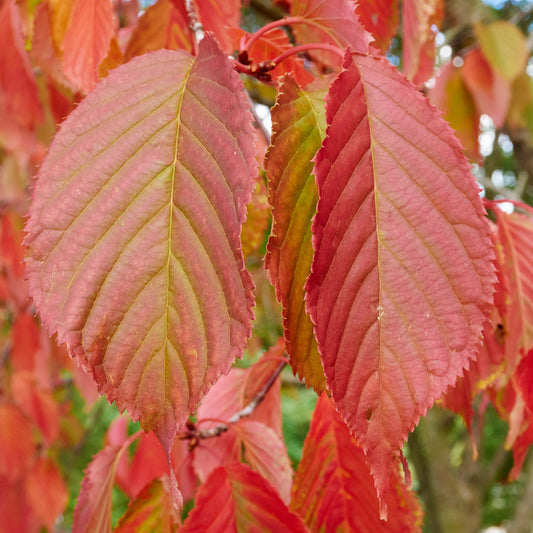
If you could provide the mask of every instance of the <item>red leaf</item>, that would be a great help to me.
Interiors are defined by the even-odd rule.
[[[428,80],[433,74],[435,54],[435,33],[434,26],[440,26],[444,15],[444,0],[404,0],[403,5],[402,29],[403,45],[403,70],[408,78],[418,85]]]
[[[222,48],[228,52],[232,52],[232,44],[230,35],[227,30],[230,28],[237,28],[240,26],[241,14],[241,6],[242,0],[226,0],[222,2],[218,0],[194,0],[196,6],[198,17],[204,28],[207,31],[213,32],[214,36]],[[182,0],[172,0],[178,2]]]
[[[242,352],[251,328],[253,298],[251,277],[244,268],[239,237],[256,170],[248,104],[232,64],[209,37],[203,40],[196,60],[183,51],[160,51],[137,58],[113,71],[107,79],[71,113],[59,132],[39,173],[27,226],[27,272],[35,304],[52,333],[58,331],[58,340],[93,373],[101,392],[136,419],[140,418],[145,429],[153,429],[168,451],[178,425],[183,424],[207,390]]]
[[[293,473],[289,457],[283,440],[270,428],[262,423],[245,419],[236,424],[235,428],[244,446],[244,458],[251,468],[261,474],[278,492],[284,502],[288,504],[290,500]]]
[[[171,0],[160,0],[148,8],[140,18],[138,23],[131,35],[125,53],[126,59],[163,48],[170,49],[183,49],[191,53],[193,52],[193,37],[189,29],[189,25],[184,2],[180,2],[175,5]]]
[[[24,128],[32,130],[44,120],[43,111],[39,99],[38,90],[28,56],[25,50],[21,29],[20,14],[14,0],[5,0],[0,8],[0,110],[4,104],[7,111],[15,120],[18,124]],[[2,121],[6,120],[3,115]]]
[[[286,32],[280,29],[274,29],[259,38],[253,45],[248,56],[253,62],[258,63],[265,61],[272,60],[293,47]],[[296,81],[303,86],[311,82],[314,78],[305,68],[303,59],[299,58],[295,56],[291,56],[279,64],[276,68],[269,72],[274,78],[290,72]],[[241,39],[245,36],[250,37],[251,35],[241,29],[236,28],[228,30],[228,34],[232,37],[232,48],[239,51]]]
[[[28,500],[41,523],[47,527],[49,531],[53,531],[58,517],[64,510],[66,506],[68,498],[68,490],[62,477],[57,467],[53,461],[47,458],[39,458],[32,468],[25,480],[25,484]]]
[[[112,6],[110,0],[74,0],[69,23],[65,33],[62,45],[63,53],[63,65],[65,73],[82,91],[88,92],[95,86],[98,80],[98,67],[107,55],[114,29]]]
[[[505,297],[505,307],[502,312],[503,324],[505,331],[505,350],[508,369],[508,376],[512,374],[521,356],[521,352],[528,352],[533,346],[533,220],[531,216],[516,212],[509,215],[500,209],[495,207],[494,211],[497,217],[498,239],[501,250],[501,260],[499,264]]]
[[[0,404],[0,477],[4,477],[9,482],[14,482],[21,478],[25,472],[29,469],[33,460],[35,445],[32,435],[32,428],[30,423],[18,407],[10,404]]]
[[[38,427],[47,443],[52,443],[59,437],[60,423],[60,417],[59,406],[50,392],[42,389],[38,386],[35,379],[35,375],[26,371],[18,372],[12,377],[12,393],[16,402],[21,409]]]
[[[422,511],[414,493],[408,489],[401,478],[399,462],[395,462],[387,481],[390,485],[387,501],[390,519],[386,522],[379,519],[379,504],[372,477],[363,453],[325,392],[318,400],[309,431],[305,441],[302,456],[294,482],[290,508],[301,515],[310,529],[327,533],[339,531],[354,532],[366,531],[371,532],[396,533],[421,531]]]
[[[515,376],[515,382],[517,387],[529,410],[533,413],[533,349],[531,349],[526,356],[522,358],[517,368]]]
[[[464,64],[462,68],[463,78],[475,101],[478,115],[486,114],[492,117],[496,127],[499,128],[503,127],[511,99],[511,83],[494,71],[479,49],[475,49],[464,55]]]
[[[137,436],[132,436],[122,445],[112,445],[106,447],[95,455],[85,471],[85,475],[75,509],[73,521],[73,533],[92,533],[97,531],[101,533],[111,533],[112,528],[111,519],[112,492],[114,483],[116,466],[123,453]]]
[[[327,100],[328,136],[317,156],[315,169],[320,198],[313,226],[315,255],[308,283],[308,308],[312,317],[330,391],[338,408],[366,453],[382,498],[393,453],[399,448],[418,420],[457,377],[479,346],[483,323],[490,311],[494,273],[488,223],[470,168],[450,130],[436,109],[384,59],[355,54],[347,57],[346,68],[335,80]]]
[[[215,0],[193,0],[198,20],[202,25],[204,30],[213,33],[217,41],[224,50],[228,52],[232,52],[232,40],[227,28],[238,28],[240,24],[241,14],[241,0],[226,0],[222,2]],[[177,9],[183,10],[183,0],[171,0]]]
[[[204,484],[199,489],[196,496],[196,505],[190,513],[179,533],[220,533],[264,531],[270,531],[278,533],[301,533],[309,532],[299,517],[291,512],[287,508],[273,488],[258,474],[246,466],[239,463],[215,469]]]
[[[12,346],[10,358],[14,366],[17,370],[25,370],[30,371],[34,370],[35,359],[35,355],[39,349],[40,341],[40,333],[35,320],[29,313],[22,313],[15,318],[11,331],[12,339]]]
[[[358,0],[356,10],[359,16],[361,22],[367,31],[371,33],[375,40],[373,44],[383,52],[386,52],[390,46],[391,42],[397,31],[399,22],[399,4],[398,0]]]
[[[11,483],[0,475],[0,533],[40,533],[42,529],[38,519],[32,511],[28,501],[26,488],[22,480],[16,483]]]
[[[311,24],[293,24],[292,29],[298,41],[305,43],[324,42],[339,46],[342,50],[349,45],[357,52],[366,53],[368,49],[368,44],[372,41],[372,37],[361,25],[355,12],[355,3],[351,0],[293,0],[291,4],[291,16],[299,18]],[[331,59],[326,63],[332,62],[335,66],[339,64],[339,57],[326,53],[313,53],[323,61],[325,54]]]
[[[130,502],[128,509],[121,518],[116,528],[114,529],[114,533],[149,533],[153,532],[162,533],[174,533],[176,529],[176,525],[180,523],[180,518],[173,505],[170,489],[165,487],[166,483],[158,480],[154,480],[140,493],[136,499]]]
[[[325,135],[325,113],[323,103],[326,88],[310,87],[303,91],[291,77],[285,76],[280,84],[276,104],[272,109],[273,130],[271,144],[265,162],[265,168],[269,184],[269,201],[272,206],[273,228],[268,242],[265,263],[271,282],[276,289],[276,295],[283,307],[284,330],[290,362],[294,371],[320,394],[325,388],[325,379],[311,320],[304,307],[304,287],[311,268],[313,252],[311,240],[311,222],[316,210],[318,195],[314,177],[312,160],[320,146]]]
[[[168,474],[169,468],[168,462],[163,449],[160,443],[152,432],[140,436],[139,441],[132,458],[129,460],[125,455],[117,465],[117,474],[116,478],[117,484],[123,491],[124,493],[133,498],[137,497],[144,488],[155,479],[161,478],[164,474]],[[121,445],[125,440],[125,433],[122,439],[114,439],[113,444],[120,442]]]

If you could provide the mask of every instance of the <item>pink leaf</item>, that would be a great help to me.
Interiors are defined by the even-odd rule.
[[[434,107],[384,59],[354,54],[346,59],[345,68],[331,87],[327,102],[328,135],[316,157],[316,176],[319,189],[319,202],[313,226],[315,255],[308,283],[308,308],[313,319],[327,379],[333,400],[366,453],[382,499],[392,457],[419,419],[457,377],[479,346],[484,321],[490,310],[494,279],[489,228],[476,184],[457,141]]]
[[[112,495],[116,466],[123,452],[128,448],[124,445],[120,446],[113,445],[105,448],[96,454],[85,471],[85,475],[75,509],[73,523],[73,533],[91,533],[97,531],[101,533],[111,533],[112,527],[111,518]]]
[[[278,533],[304,533],[309,532],[298,516],[289,511],[273,488],[258,474],[245,465],[236,463],[232,465],[215,469],[196,494],[196,504],[180,530],[180,533],[224,533],[252,531],[270,531]]]
[[[284,442],[272,429],[262,423],[245,419],[238,423],[235,428],[244,446],[244,455],[246,462],[266,479],[275,487],[284,502],[289,504],[293,473],[291,465]]]
[[[182,51],[159,51],[137,58],[113,71],[76,109],[63,124],[40,171],[27,224],[27,272],[34,301],[48,327],[93,374],[101,392],[158,436],[168,454],[178,425],[183,424],[208,389],[242,352],[251,331],[252,279],[244,267],[239,238],[256,171],[250,114],[237,73],[209,36],[202,41],[197,59]]]
[[[324,42],[339,46],[342,50],[349,45],[356,52],[367,53],[368,45],[372,40],[372,36],[361,25],[355,12],[355,3],[351,0],[293,0],[290,7],[291,17],[297,17],[308,23],[294,24],[292,28],[297,40],[303,43],[309,43]],[[326,63],[332,62],[338,66],[339,58],[328,53],[312,53],[323,62],[325,57],[330,58]]]
[[[64,52],[63,65],[66,75],[83,91],[88,92],[95,86],[98,80],[98,67],[107,55],[114,29],[112,6],[110,0],[74,0],[69,24],[66,30],[62,46]]]

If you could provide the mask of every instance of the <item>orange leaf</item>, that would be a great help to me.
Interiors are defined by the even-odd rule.
[[[101,62],[106,58],[114,31],[114,26],[111,0],[74,0],[69,24],[66,30],[62,44],[64,70],[67,75],[82,91],[87,92],[94,88],[99,78],[98,73],[98,68]]]

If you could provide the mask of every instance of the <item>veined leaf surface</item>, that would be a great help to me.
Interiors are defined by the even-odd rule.
[[[355,54],[347,56],[345,68],[331,87],[327,100],[328,135],[316,157],[315,169],[319,191],[318,211],[313,224],[315,255],[308,283],[308,308],[311,313],[328,385],[337,406],[366,453],[381,497],[393,455],[419,419],[448,386],[455,381],[470,357],[475,355],[492,298],[493,269],[489,227],[475,181],[452,131],[432,105],[383,58]]]
[[[65,32],[62,47],[64,51],[63,62],[65,73],[82,91],[86,92],[94,88],[98,80],[98,66],[106,57],[114,31],[112,5],[110,0],[74,0],[69,25]]]
[[[305,441],[302,456],[294,482],[290,509],[303,517],[310,530],[331,533],[339,531],[347,532],[400,533],[408,531],[413,533],[420,531],[422,511],[414,493],[408,489],[401,477],[399,461],[395,463],[387,480],[394,489],[390,491],[387,501],[389,509],[389,521],[380,520],[378,500],[372,477],[363,452],[329,399],[325,393],[318,400],[309,431]]]
[[[505,338],[505,349],[506,359],[510,375],[514,370],[522,355],[526,353],[533,348],[533,243],[533,217],[517,212],[509,215],[500,209],[495,207],[498,230],[498,241],[501,253],[501,262],[500,267],[503,279],[504,300],[503,319],[506,333]]]
[[[240,356],[251,329],[252,281],[244,267],[239,238],[256,169],[248,105],[236,72],[211,38],[203,39],[197,59],[182,51],[160,51],[137,58],[117,69],[72,113],[57,136],[39,175],[27,228],[27,272],[34,301],[48,327],[93,374],[102,392],[155,433],[168,450],[177,426],[184,422],[219,375],[228,371],[236,356]]]
[[[195,506],[188,516],[180,532],[185,533],[241,533],[267,531],[282,533],[304,533],[309,532],[300,517],[289,510],[269,483],[259,474],[253,471],[246,465],[236,463],[215,469],[196,493]]]
[[[265,162],[269,188],[269,201],[272,206],[273,228],[268,244],[265,264],[279,300],[283,307],[286,345],[292,367],[299,376],[305,378],[306,385],[315,388],[320,394],[325,388],[325,379],[311,320],[305,310],[304,297],[305,280],[309,276],[313,255],[311,236],[311,223],[316,210],[318,193],[314,177],[312,160],[320,146],[325,135],[325,112],[323,102],[325,90],[302,90],[290,76],[285,76],[280,86],[276,104],[272,110],[273,132],[271,144]]]

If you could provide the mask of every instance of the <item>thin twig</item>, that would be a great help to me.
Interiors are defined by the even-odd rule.
[[[213,428],[203,430],[199,430],[196,426],[191,425],[188,431],[178,434],[177,438],[181,440],[190,440],[189,448],[194,448],[200,439],[205,439],[217,437],[230,429],[231,425],[235,424],[244,418],[250,416],[266,396],[268,392],[287,364],[287,361],[281,361],[260,390],[256,393],[248,404],[241,410],[233,414],[229,420],[225,423],[221,423]]]

